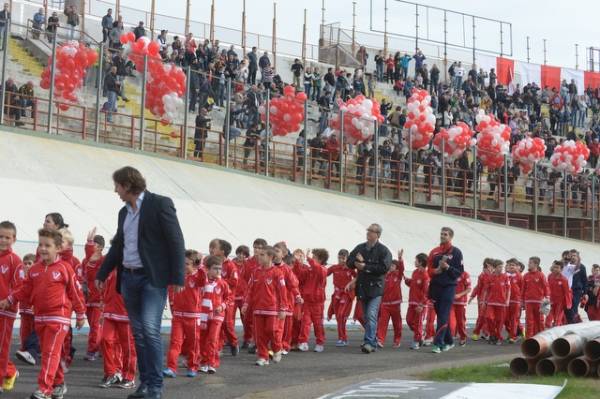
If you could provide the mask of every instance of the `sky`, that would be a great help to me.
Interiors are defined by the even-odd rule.
[[[576,67],[575,44],[579,44],[579,68],[583,69],[589,58],[585,49],[591,46],[600,47],[600,27],[597,19],[600,14],[600,0],[503,0],[499,1],[481,0],[429,0],[418,3],[493,19],[498,19],[512,24],[513,58],[527,61],[526,37],[530,35],[530,61],[534,63],[544,63],[543,38],[547,39],[547,64],[572,68]],[[308,30],[307,39],[309,43],[318,44],[322,0],[278,0],[277,5],[278,20],[277,35],[282,38],[302,41],[303,9],[307,9]],[[368,32],[372,29],[383,31],[384,21],[384,0],[356,0],[356,31]],[[247,32],[271,35],[273,2],[269,0],[246,0]],[[388,32],[414,35],[415,23],[415,8],[393,0],[387,0],[388,12]],[[242,0],[215,0],[216,7],[215,24],[241,30]],[[352,26],[352,0],[325,0],[325,24],[339,22],[343,28],[350,30]],[[500,24],[476,20],[476,45],[494,51],[500,52]],[[464,43],[470,48],[472,41],[472,20],[467,16],[464,31],[462,17],[450,14],[448,25],[448,39],[456,43]],[[428,35],[432,39],[443,39],[443,26],[441,13],[431,10],[428,16],[423,7],[420,12],[420,35]],[[184,18],[185,14],[185,0],[157,0],[157,13]],[[192,0],[191,19],[209,23],[210,19],[210,0]],[[150,0],[120,0],[123,6],[150,9]],[[509,25],[503,25],[504,35],[504,53],[509,53]],[[422,44],[423,51],[440,51],[440,47]],[[383,39],[370,34],[367,40],[380,41],[383,48]],[[373,10],[371,27],[371,2]]]

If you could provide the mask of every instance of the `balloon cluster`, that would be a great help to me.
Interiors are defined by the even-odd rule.
[[[380,104],[374,99],[367,98],[363,95],[359,95],[344,102],[338,99],[340,113],[330,121],[331,128],[339,131],[341,128],[341,116],[343,113],[343,132],[348,143],[353,144],[366,141],[374,135],[375,129],[375,121],[381,123],[385,120],[380,111]]]
[[[284,136],[290,133],[300,130],[300,126],[304,119],[304,103],[307,98],[306,94],[303,92],[296,93],[294,86],[288,85],[283,88],[284,95],[281,97],[271,98],[269,105],[269,118],[272,134],[276,136]],[[259,110],[262,122],[266,122],[266,109],[264,105],[260,105]]]
[[[510,149],[510,140],[511,128],[498,122],[493,115],[485,115],[484,110],[479,110],[476,120],[477,124],[476,129],[480,133],[477,137],[477,148],[479,158],[483,166],[487,166],[490,169],[496,169],[502,167],[504,163],[504,155],[508,154]]]
[[[526,174],[530,173],[535,163],[544,158],[546,149],[545,142],[543,139],[536,137],[537,138],[526,137],[526,138],[519,140],[513,148],[512,153],[513,160],[517,162],[522,173]]]
[[[412,150],[419,150],[428,146],[432,138],[436,123],[436,118],[431,107],[431,97],[427,90],[417,89],[413,89],[412,94],[408,101],[407,108],[408,109],[407,120],[404,126],[410,133]],[[407,140],[409,136],[407,132],[404,135]]]
[[[574,174],[580,173],[587,163],[587,159],[589,158],[590,152],[589,148],[583,142],[579,141],[567,140],[556,147],[553,154],[550,159],[553,167],[557,170],[564,171]]]
[[[182,69],[172,64],[164,64],[159,54],[160,44],[156,41],[151,41],[145,37],[140,37],[136,42],[134,32],[129,32],[121,35],[120,40],[122,44],[126,45],[130,43],[130,52],[127,57],[135,64],[137,71],[143,72],[144,68],[144,56],[147,56],[148,72],[148,76],[146,84],[146,99],[145,106],[152,114],[160,118],[163,125],[167,125],[171,123],[184,104],[182,97],[184,96],[186,85],[186,76]]]
[[[433,146],[438,152],[442,153],[442,141],[444,141],[444,147],[445,157],[448,161],[452,161],[461,156],[468,146],[474,145],[473,132],[471,128],[464,122],[458,122],[457,125],[452,126],[447,129],[443,128],[434,136],[433,142]]]
[[[70,102],[77,102],[78,98],[76,92],[82,86],[88,68],[92,67],[98,61],[98,54],[94,49],[87,47],[82,43],[75,41],[69,41],[60,45],[56,51],[56,63],[54,83],[54,96]],[[50,87],[52,56],[50,56],[46,67],[41,74],[40,88],[49,89]],[[69,105],[62,102],[59,106],[60,110],[65,110],[69,109]]]

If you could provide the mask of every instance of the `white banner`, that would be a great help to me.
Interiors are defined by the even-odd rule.
[[[577,87],[577,91],[580,96],[585,91],[584,76],[584,70],[579,70],[567,68],[561,68],[561,81],[566,79],[567,84],[571,83],[572,78],[575,82]]]
[[[533,64],[519,61],[515,61],[515,78],[517,83],[521,84],[521,88],[522,87],[529,83],[535,83],[539,86],[541,86],[541,66],[538,64]]]

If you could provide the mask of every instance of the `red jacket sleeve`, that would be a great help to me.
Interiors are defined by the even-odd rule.
[[[293,272],[292,270],[288,270],[287,274],[286,289],[296,298],[300,297],[299,286],[299,282],[296,276]]]
[[[251,277],[248,280],[248,284],[246,292],[246,295],[244,299],[244,306],[249,306],[251,301],[252,295],[254,288],[254,280],[251,275]]]
[[[544,297],[550,297],[550,294],[549,285],[545,276],[542,272],[541,277],[542,275],[542,281],[544,285]]]
[[[7,298],[9,302],[13,305],[18,302],[29,302],[32,294],[33,287],[31,278],[28,275],[10,294],[10,291]]]
[[[86,310],[84,297],[82,292],[81,287],[74,273],[66,264],[64,268],[68,275],[67,286],[66,288],[67,292],[67,296],[72,304],[78,320],[85,318],[85,310]]]
[[[285,279],[282,273],[277,273],[278,282],[275,286],[276,299],[277,309],[280,311],[286,311],[287,309],[285,298],[286,292]]]
[[[564,293],[563,294],[564,298],[564,302],[566,305],[566,309],[570,309],[572,306],[573,299],[572,297],[572,293],[568,285],[568,281],[564,276],[563,278],[563,289]]]
[[[95,245],[94,241],[87,241],[85,245],[85,258],[88,259],[94,254],[95,250]]]

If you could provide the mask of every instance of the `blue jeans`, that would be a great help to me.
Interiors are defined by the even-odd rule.
[[[162,366],[163,362],[163,345],[160,332],[162,318],[167,296],[167,288],[158,288],[151,285],[147,276],[143,274],[134,274],[124,271],[121,278],[121,292],[128,314],[135,342],[137,361],[140,378],[140,384],[148,387],[149,392],[161,391],[163,386]]]
[[[363,343],[371,345],[373,348],[377,348],[377,342],[376,338],[378,315],[380,304],[382,299],[381,295],[376,297],[367,299],[363,298],[362,302],[365,324],[365,333]]]
[[[434,300],[434,307],[437,318],[437,327],[434,339],[434,344],[441,348],[445,345],[449,345],[453,344],[453,338],[449,326],[449,319],[455,294],[456,286],[449,286],[447,287],[437,287],[431,291],[431,299]]]
[[[383,64],[376,64],[376,77],[377,81],[383,81]]]

